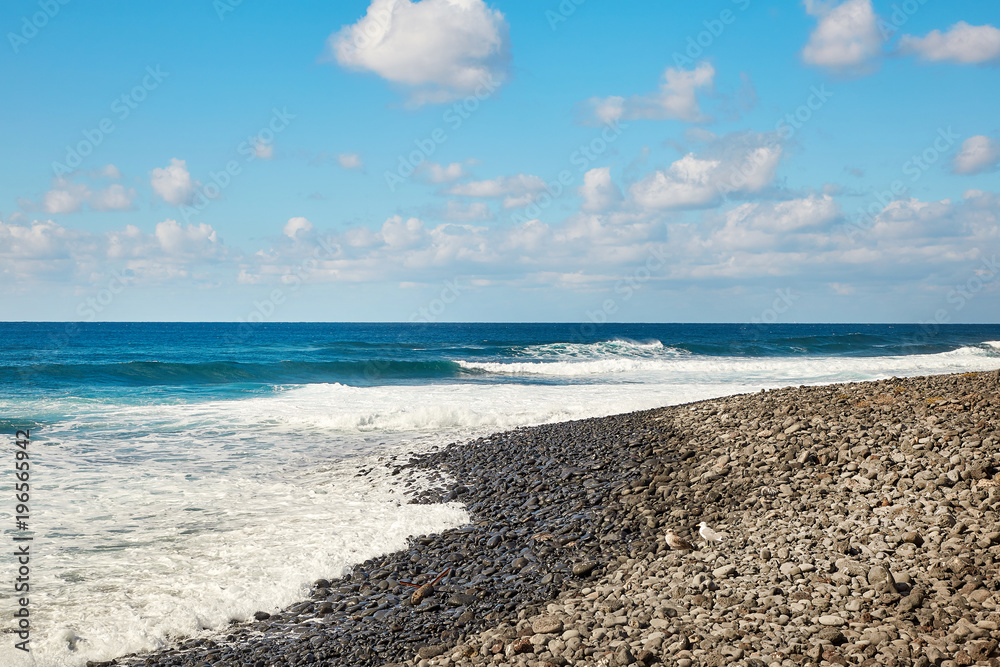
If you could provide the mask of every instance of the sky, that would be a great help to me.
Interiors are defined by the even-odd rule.
[[[1000,322],[1000,113],[1000,6],[993,2],[717,0],[697,3],[659,0],[391,0],[271,3],[237,0],[154,3],[8,0],[0,5],[0,88],[6,92],[0,138],[0,300],[3,320],[216,321],[919,322]]]

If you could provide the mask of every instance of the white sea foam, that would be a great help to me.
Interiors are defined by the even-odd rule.
[[[739,378],[778,381],[785,379],[801,379],[806,382],[836,381],[883,377],[889,375],[913,375],[991,369],[1000,365],[1000,358],[990,350],[978,347],[964,347],[948,352],[935,354],[873,357],[837,357],[803,356],[773,357],[735,357],[690,355],[672,355],[654,358],[643,358],[614,356],[591,360],[546,360],[515,362],[475,362],[457,360],[458,364],[468,370],[511,375],[533,375],[559,377],[620,376],[637,375],[648,381],[659,377],[675,379],[684,375],[713,382],[725,382]]]

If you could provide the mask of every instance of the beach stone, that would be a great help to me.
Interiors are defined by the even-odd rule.
[[[386,665],[477,667],[488,664],[534,666],[618,664],[627,651],[637,665],[651,659],[673,665],[905,665],[986,664],[996,659],[1000,607],[993,591],[1000,578],[1000,487],[991,486],[1000,460],[1000,385],[993,372],[774,390],[604,418],[538,426],[488,436],[385,464],[399,482],[411,482],[412,502],[439,503],[461,484],[470,522],[464,527],[413,538],[405,549],[352,566],[352,575],[311,591],[312,597],[264,620],[227,627],[225,637],[181,639],[167,651],[119,660],[121,667],[167,667],[190,664],[313,664],[379,667]],[[693,540],[701,521],[726,528],[727,542],[686,552],[669,552],[662,538],[668,528]],[[419,607],[410,604],[411,590],[398,582],[426,583],[449,567],[454,569]],[[418,649],[441,645],[445,652],[433,658],[419,658]],[[536,624],[546,619],[559,631]]]
[[[516,655],[534,652],[534,645],[529,637],[523,637],[513,641],[508,647],[510,655]]]
[[[801,568],[795,563],[789,562],[785,562],[780,567],[780,571],[783,575],[788,576],[793,576],[801,573]]]
[[[832,626],[836,627],[845,625],[846,621],[842,617],[835,615],[823,615],[818,618],[818,622],[822,625],[827,626]]]
[[[535,634],[555,634],[562,633],[564,628],[563,621],[558,618],[549,616],[536,619],[532,624],[532,629]]]
[[[579,563],[572,567],[572,572],[574,576],[582,577],[591,574],[598,564],[593,561],[587,561],[589,562]]]
[[[897,608],[900,613],[908,613],[920,608],[923,602],[924,598],[923,592],[919,590],[915,590],[901,599]]]
[[[442,655],[445,651],[444,647],[437,645],[429,646],[420,647],[417,651],[417,656],[422,659],[430,659]]]
[[[735,574],[737,570],[736,565],[728,564],[712,570],[712,574],[714,578],[719,579],[727,578]]]

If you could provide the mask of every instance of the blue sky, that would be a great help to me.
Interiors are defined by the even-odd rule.
[[[0,84],[7,93],[0,168],[0,284],[6,320],[407,321],[685,321],[998,322],[1000,87],[1000,9],[994,3],[848,0],[671,2],[408,0],[270,3],[207,0],[165,4],[19,0],[0,5]]]

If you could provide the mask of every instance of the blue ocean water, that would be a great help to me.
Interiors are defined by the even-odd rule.
[[[33,657],[38,665],[79,665],[161,645],[174,637],[205,632],[297,600],[312,579],[335,575],[375,554],[403,547],[408,536],[463,524],[468,517],[461,505],[406,505],[397,478],[377,473],[358,479],[358,468],[500,429],[642,409],[773,387],[1000,368],[1000,325],[924,325],[500,324],[0,323],[0,432],[12,447],[15,430],[31,429]],[[13,531],[13,501],[0,501],[0,523],[7,541]],[[10,590],[0,589],[0,614],[9,619],[15,603]],[[0,644],[0,664],[20,664],[8,641]],[[13,576],[13,559],[0,559],[0,580]],[[13,473],[13,454],[0,467],[5,476]]]

